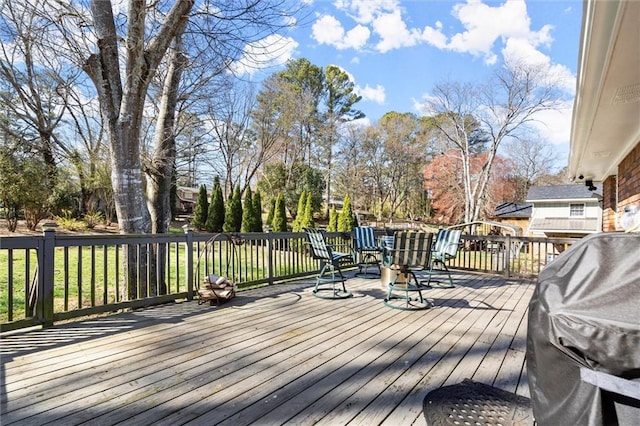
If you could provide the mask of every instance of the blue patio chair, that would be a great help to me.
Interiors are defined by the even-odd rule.
[[[426,286],[434,286],[442,288],[453,288],[454,286],[451,274],[447,266],[446,262],[451,259],[455,259],[461,240],[461,230],[440,229],[433,244],[428,267],[425,272],[428,276],[428,280],[420,280],[421,284],[426,282]],[[440,281],[432,281],[432,276],[446,274],[448,278],[448,283],[443,283]]]
[[[376,239],[373,227],[365,226],[361,226],[353,228],[353,240],[355,253],[358,257],[358,266],[359,270],[355,275],[365,278],[377,278],[381,274],[379,257],[383,250],[383,246],[379,245]],[[370,268],[374,268],[374,271],[369,271]]]
[[[352,297],[352,293],[346,289],[345,278],[341,270],[341,263],[348,261],[353,261],[353,255],[349,253],[334,251],[332,246],[327,243],[323,231],[311,228],[305,228],[306,233],[312,257],[321,261],[322,267],[316,278],[316,284],[313,292],[315,296],[327,299],[342,299]],[[341,282],[341,286],[336,285]]]
[[[428,265],[431,252],[431,246],[433,234],[421,231],[397,231],[393,238],[393,247],[390,251],[387,247],[383,253],[384,265],[396,271],[387,285],[387,295],[384,301],[385,305],[397,309],[410,310],[428,309],[432,304],[423,298],[422,291],[427,288],[421,285],[416,276],[415,271],[422,270]]]

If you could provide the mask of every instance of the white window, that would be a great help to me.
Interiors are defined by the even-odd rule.
[[[572,217],[584,217],[585,215],[585,204],[570,204],[569,206],[570,212],[569,216]]]

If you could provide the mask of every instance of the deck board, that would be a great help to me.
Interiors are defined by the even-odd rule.
[[[424,296],[436,305],[430,309],[412,312],[390,309],[381,302],[385,294],[378,280],[350,277],[347,283],[355,297],[342,300],[325,300],[312,296],[312,280],[304,280],[241,292],[235,300],[219,308],[188,301],[57,326],[43,330],[2,335],[0,391],[3,424],[173,425],[182,424],[274,425],[278,424],[373,425],[424,425],[421,402],[428,391],[469,378],[528,396],[525,364],[526,310],[535,284],[529,281],[509,281],[499,276],[455,272],[456,288],[424,290]]]

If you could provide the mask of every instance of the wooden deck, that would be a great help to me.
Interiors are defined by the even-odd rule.
[[[49,329],[2,336],[0,382],[1,424],[77,424],[176,425],[180,424],[339,425],[425,425],[421,402],[428,391],[469,378],[528,396],[528,387],[524,365],[526,338],[526,311],[535,283],[479,274],[455,274],[455,289],[431,289],[424,294],[437,305],[429,310],[410,312],[387,308],[382,301],[384,294],[377,279],[350,278],[347,283],[355,297],[342,300],[322,300],[311,295],[312,279],[241,292],[236,299],[220,308],[186,302],[57,326]]]

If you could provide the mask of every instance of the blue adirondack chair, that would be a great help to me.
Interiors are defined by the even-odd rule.
[[[390,274],[393,278],[387,284],[387,295],[384,301],[385,305],[396,309],[411,310],[427,309],[433,305],[423,297],[422,290],[428,288],[419,284],[415,271],[423,270],[428,264],[433,234],[420,231],[396,231],[393,238],[393,249],[386,248],[383,255],[385,264],[394,273]]]
[[[359,270],[355,275],[365,278],[375,278],[379,277],[381,272],[380,267],[380,258],[383,248],[376,240],[374,229],[368,226],[353,227],[353,237],[354,250],[358,257],[358,266]],[[372,271],[368,270],[371,268],[375,269]]]
[[[349,253],[334,251],[332,246],[328,244],[323,231],[311,228],[305,228],[308,242],[311,252],[313,258],[321,261],[322,267],[316,278],[316,285],[313,291],[314,295],[321,298],[330,299],[342,299],[352,297],[352,293],[346,289],[345,278],[341,269],[341,263],[353,260],[353,255]]]
[[[428,267],[425,272],[428,276],[428,280],[421,280],[420,284],[424,283],[428,286],[435,286],[445,288],[453,288],[454,286],[450,271],[447,266],[446,262],[451,259],[455,258],[460,245],[461,237],[461,230],[440,229],[433,244]],[[432,276],[446,274],[448,278],[448,283],[443,283],[440,281],[432,281]]]

